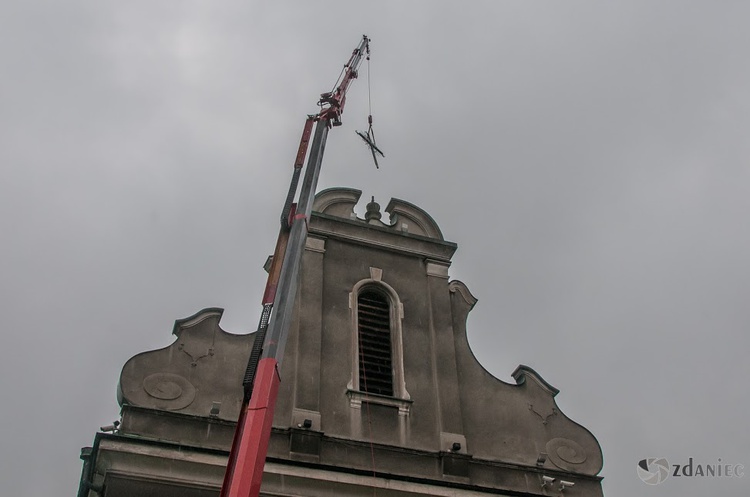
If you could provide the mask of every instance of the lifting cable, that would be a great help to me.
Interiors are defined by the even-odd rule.
[[[372,104],[371,95],[370,58],[369,47],[368,45],[366,61],[367,59],[367,72],[368,94],[368,124],[369,126],[367,132],[355,131],[365,142],[369,148],[371,152],[375,165],[379,170],[379,166],[376,153],[382,157],[385,157],[382,151],[377,147],[373,128],[372,127]]]

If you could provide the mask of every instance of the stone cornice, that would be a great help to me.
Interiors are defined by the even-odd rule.
[[[383,227],[365,223],[360,220],[346,219],[313,211],[310,222],[309,233],[331,239],[336,239],[366,246],[433,259],[448,263],[458,247],[455,243],[419,235],[394,230],[389,227]]]

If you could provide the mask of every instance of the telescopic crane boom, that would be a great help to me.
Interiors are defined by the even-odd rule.
[[[369,58],[369,39],[365,34],[346,65],[334,91],[322,94],[318,104],[322,108],[318,114],[308,116],[304,126],[287,197],[282,210],[280,229],[263,297],[261,317],[243,382],[244,394],[238,422],[221,492],[221,497],[255,497],[259,495],[264,465],[270,437],[273,417],[280,379],[279,371],[282,360],[295,302],[298,277],[307,236],[308,226],[329,128],[340,125],[349,86],[358,75],[357,70],[364,57]],[[293,203],[312,131],[313,123],[317,123],[297,204]]]

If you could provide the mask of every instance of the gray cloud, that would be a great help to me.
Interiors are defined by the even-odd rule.
[[[21,4],[1,8],[0,42],[0,228],[4,234],[0,292],[5,325],[6,355],[0,366],[5,434],[0,471],[7,495],[74,492],[80,472],[77,449],[90,443],[95,428],[118,416],[114,393],[121,365],[135,353],[169,344],[172,321],[214,304],[226,308],[222,327],[239,334],[255,329],[264,274],[260,267],[273,246],[276,224],[305,114],[314,112],[317,94],[328,89],[361,33],[372,36],[372,108],[378,138],[387,157],[377,172],[352,130],[366,128],[367,86],[363,78],[351,90],[343,127],[331,133],[320,186],[353,186],[385,203],[392,196],[415,202],[433,215],[448,238],[460,244],[451,275],[464,281],[481,300],[469,319],[470,340],[480,362],[505,382],[518,362],[531,365],[562,391],[557,399],[567,415],[591,429],[604,447],[606,495],[635,495],[645,488],[635,475],[635,461],[646,456],[750,462],[750,437],[744,427],[750,401],[741,381],[747,377],[749,268],[748,187],[750,76],[746,60],[748,7],[744,3],[653,2],[475,3],[470,4],[332,2],[267,4],[241,2],[98,5],[69,1],[65,6]],[[664,496],[707,493],[744,496],[742,480],[672,479],[657,489]]]

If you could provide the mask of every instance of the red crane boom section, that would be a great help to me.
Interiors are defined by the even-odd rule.
[[[354,49],[350,58],[344,68],[344,72],[343,77],[334,92],[322,94],[319,104],[328,104],[329,107],[322,109],[319,114],[319,118],[329,120],[333,126],[337,126],[341,125],[341,117],[345,104],[347,91],[352,81],[358,77],[358,68],[364,56],[369,60],[369,38],[365,35],[356,49]]]
[[[279,370],[294,307],[299,270],[307,236],[307,230],[329,127],[340,125],[348,88],[358,75],[357,70],[363,58],[369,58],[369,39],[365,34],[344,68],[343,76],[333,92],[322,94],[318,103],[321,107],[320,113],[307,117],[294,165],[294,171],[280,220],[281,225],[263,297],[263,310],[243,382],[244,396],[222,487],[220,497],[258,497],[260,489],[280,380]],[[313,123],[317,123],[298,203],[293,202],[310,139]]]

